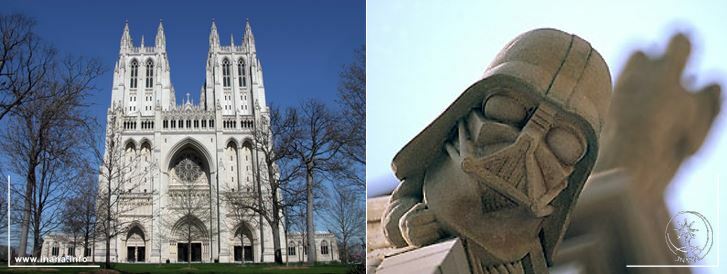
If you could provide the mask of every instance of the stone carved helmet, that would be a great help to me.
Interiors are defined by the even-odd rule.
[[[552,203],[556,210],[544,220],[542,242],[546,259],[551,263],[553,252],[566,230],[571,212],[597,157],[599,135],[603,127],[609,106],[611,93],[611,79],[607,65],[599,53],[586,41],[577,36],[554,29],[536,29],[520,35],[505,46],[486,70],[483,78],[466,89],[444,112],[408,143],[395,156],[392,165],[395,175],[406,184],[405,178],[422,174],[433,160],[444,152],[444,145],[456,130],[457,121],[463,118],[473,109],[479,107],[486,98],[498,89],[508,89],[519,92],[523,96],[529,96],[540,102],[549,101],[564,112],[574,117],[586,138],[587,150],[568,179],[568,185]]]

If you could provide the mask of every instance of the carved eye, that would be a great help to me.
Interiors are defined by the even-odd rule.
[[[486,100],[483,105],[483,112],[486,118],[499,122],[509,124],[515,126],[521,125],[527,116],[527,111],[525,107],[513,98],[502,95],[493,95]]]
[[[582,137],[571,129],[560,127],[550,129],[546,136],[546,142],[555,156],[563,163],[569,165],[573,165],[579,161],[583,157],[585,150],[585,143]]]

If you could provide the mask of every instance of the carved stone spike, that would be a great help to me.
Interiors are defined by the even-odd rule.
[[[546,272],[554,252],[566,229],[570,214],[597,157],[598,141],[610,100],[611,80],[607,65],[599,54],[582,38],[553,29],[539,29],[522,34],[505,46],[485,72],[484,78],[468,88],[437,118],[401,150],[395,157],[392,164],[395,174],[402,182],[394,192],[382,218],[382,226],[387,240],[395,247],[423,247],[454,237],[461,239],[472,273],[488,273],[494,271],[537,273]]]

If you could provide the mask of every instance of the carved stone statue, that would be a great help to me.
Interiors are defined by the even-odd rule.
[[[710,84],[696,89],[683,85],[683,70],[689,59],[691,43],[685,34],[676,34],[670,40],[664,52],[644,52],[640,50],[633,52],[616,80],[606,125],[601,134],[599,156],[591,176],[574,212],[570,230],[566,235],[554,261],[556,265],[583,265],[583,273],[655,273],[651,268],[626,268],[626,265],[681,264],[665,243],[664,231],[676,231],[670,220],[674,212],[669,212],[665,199],[665,191],[683,162],[701,147],[721,107],[721,87],[717,84]],[[691,273],[688,267],[659,268],[659,273]],[[712,189],[713,181],[703,181],[701,186],[708,190]],[[595,260],[591,254],[599,254]],[[625,262],[621,264],[611,263],[616,261]]]
[[[470,86],[437,118],[403,148],[395,157],[392,164],[395,174],[402,182],[392,195],[383,217],[382,224],[386,238],[395,247],[423,247],[455,236],[461,240],[473,274],[497,271],[512,273],[546,273],[554,252],[566,229],[571,212],[597,157],[599,138],[609,106],[611,91],[611,80],[607,66],[600,54],[581,38],[555,29],[539,29],[522,34],[505,46],[485,72],[483,79]]]
[[[699,90],[690,90],[681,83],[683,72],[689,58],[691,45],[684,33],[673,36],[664,54],[650,57],[640,50],[632,54],[615,84],[613,99],[607,125],[604,129],[601,152],[602,152],[593,171],[602,171],[618,168],[626,169],[635,183],[632,190],[641,193],[655,193],[659,200],[683,161],[697,151],[701,146],[720,108],[720,86],[715,83],[706,86]]]

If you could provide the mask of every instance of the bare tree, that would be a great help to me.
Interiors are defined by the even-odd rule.
[[[172,237],[167,233],[169,232],[159,228],[155,229],[154,230],[153,237],[157,240],[152,243],[155,243],[154,249],[155,248],[161,251],[163,247],[163,245],[167,244],[170,239],[171,241]],[[156,220],[160,220],[163,221],[165,217],[162,215],[162,211],[160,207],[155,207],[154,217]],[[158,266],[162,264],[161,255],[158,262]]]
[[[342,167],[335,172],[336,179],[332,186],[331,196],[328,200],[324,217],[330,230],[332,229],[342,247],[340,251],[342,260],[346,263],[350,262],[358,246],[355,243],[356,239],[365,238],[365,203],[364,199],[365,182],[366,118],[366,97],[365,46],[361,46],[355,53],[353,62],[345,66],[340,75],[339,92],[339,102],[341,109],[341,122],[343,130],[340,140],[343,144],[343,153],[338,157]]]
[[[356,240],[365,236],[365,208],[363,196],[354,186],[348,186],[341,183],[335,183],[332,187],[331,195],[328,200],[323,217],[328,226],[336,236],[339,242],[342,261],[349,264],[351,257],[351,250]]]
[[[264,168],[267,173],[265,178],[258,178],[262,182],[267,183],[269,202],[271,209],[265,216],[272,229],[276,263],[282,263],[282,255],[280,233],[280,229],[283,225],[282,218],[286,207],[300,203],[301,193],[299,189],[291,186],[291,182],[300,175],[301,167],[291,162],[294,156],[293,151],[294,139],[299,138],[298,117],[296,111],[288,110],[284,115],[276,108],[272,108],[268,117],[262,116],[261,126],[256,129],[254,136],[256,149],[263,154]],[[258,213],[265,213],[264,205]]]
[[[0,233],[5,233],[8,225],[7,219],[10,217],[7,212],[8,208],[8,186],[5,181],[7,177],[4,173],[0,172],[0,175],[3,182],[0,185],[0,195],[3,197],[0,197],[0,220],[3,224],[0,224]]]
[[[154,177],[155,161],[142,153],[137,153],[137,149],[130,142],[124,143],[123,132],[124,117],[122,107],[112,106],[109,110],[106,128],[100,146],[94,146],[94,155],[100,166],[99,184],[97,200],[96,235],[105,241],[105,268],[110,268],[111,258],[110,259],[111,240],[118,235],[125,233],[129,228],[130,220],[123,215],[136,209],[128,202],[133,198],[131,193],[137,191],[144,182]],[[145,148],[150,152],[153,148]]]
[[[286,208],[286,222],[287,230],[291,233],[299,233],[304,242],[307,240],[307,236],[306,213],[306,207],[304,203],[299,205]],[[298,253],[297,251],[296,254],[299,262],[305,259],[307,255],[306,251],[310,249],[304,244],[304,252]]]
[[[301,197],[300,189],[291,186],[291,182],[301,174],[301,167],[293,162],[293,155],[292,147],[294,140],[298,138],[297,115],[296,111],[292,109],[283,114],[276,108],[272,108],[268,115],[262,115],[258,125],[253,132],[253,148],[261,154],[262,165],[257,167],[266,176],[260,176],[259,180],[264,186],[259,193],[253,190],[255,193],[240,194],[240,187],[237,192],[233,189],[226,189],[225,199],[229,208],[237,213],[247,214],[253,212],[259,215],[271,226],[276,263],[282,263],[282,256],[280,230],[283,225],[282,219],[286,207],[294,204],[298,204]],[[262,197],[259,202],[242,197],[247,194]]]
[[[345,143],[341,131],[339,117],[330,111],[323,103],[313,100],[308,100],[301,105],[298,123],[299,137],[294,140],[291,149],[294,156],[300,165],[305,175],[306,187],[306,218],[307,244],[310,251],[315,250],[314,204],[315,200],[314,191],[318,176],[326,176],[337,173],[344,168],[343,164],[337,157],[342,150]],[[316,252],[309,252],[308,263],[313,264],[316,260]]]
[[[20,105],[38,98],[44,98],[44,95],[38,92],[53,64],[56,53],[54,49],[44,44],[40,40],[33,32],[36,21],[20,14],[5,15],[0,13],[0,35],[2,40],[0,50],[0,120]]]
[[[344,66],[340,74],[340,81],[338,89],[338,93],[339,97],[337,101],[341,110],[340,119],[341,134],[339,141],[343,143],[343,149],[339,159],[342,163],[342,168],[336,175],[338,179],[350,182],[358,186],[361,190],[365,189],[365,169],[366,161],[365,157],[366,147],[366,87],[365,64],[365,47],[363,46],[355,51],[354,59],[352,63]]]
[[[63,207],[63,213],[58,217],[61,217],[61,231],[64,232],[63,236],[64,240],[71,244],[72,249],[75,250],[82,236],[81,231],[83,227],[83,222],[82,217],[76,214],[77,207],[76,197],[70,197],[65,200]],[[69,255],[74,256],[77,254],[66,254]]]
[[[40,84],[44,81],[45,75],[50,66],[56,52],[42,44],[32,31],[35,24],[34,20],[20,14],[8,15],[0,14],[0,34],[2,38],[2,48],[0,48],[0,120],[18,106],[30,98]],[[30,220],[30,204],[28,200],[23,209],[24,214],[22,221],[19,253],[24,255],[26,251]],[[30,194],[30,185],[27,185],[26,195]]]
[[[86,168],[83,173],[74,182],[75,187],[73,192],[73,196],[65,200],[64,211],[62,218],[63,231],[68,235],[71,235],[74,251],[78,242],[83,243],[83,256],[92,256],[91,252],[87,252],[91,246],[95,234],[96,216],[96,201],[98,190],[97,178],[95,178],[95,173],[91,173],[91,168]]]
[[[285,237],[285,238],[281,240],[286,243],[286,245],[287,249],[290,249],[291,247],[288,242],[289,238],[288,238],[290,231],[291,227],[291,223],[288,215],[290,211],[290,210],[287,209],[293,207],[291,206],[282,210],[283,226],[283,233]],[[285,254],[285,264],[288,265],[290,260],[289,259],[290,255],[288,251],[289,250],[284,250]]]
[[[56,207],[62,201],[65,192],[61,191],[55,192],[65,183],[75,177],[82,168],[85,148],[84,142],[78,142],[77,135],[89,129],[88,124],[92,119],[84,114],[86,99],[93,87],[91,82],[103,73],[98,61],[71,57],[67,57],[60,63],[49,68],[41,82],[35,88],[39,97],[15,107],[11,118],[8,123],[8,130],[0,137],[5,158],[12,166],[12,172],[25,177],[24,191],[18,193],[23,199],[20,246],[20,254],[26,251],[28,230],[33,227],[33,256],[39,256],[43,235],[59,225],[54,217],[60,207]]]
[[[365,45],[355,51],[354,61],[350,64],[345,66],[343,70],[340,74],[340,81],[338,90],[339,94],[339,102],[342,112],[342,121],[347,133],[347,142],[344,148],[345,154],[357,163],[364,165],[366,164],[365,154],[366,130],[366,98]],[[361,184],[365,184],[362,177],[357,183]]]
[[[95,235],[97,220],[97,201],[98,185],[96,179],[88,176],[84,181],[78,201],[80,205],[78,213],[82,217],[81,224],[82,222],[81,231],[83,235],[83,241],[84,249],[83,256],[85,257],[89,256],[93,257],[93,251],[95,247],[93,243],[95,242],[96,234]]]

